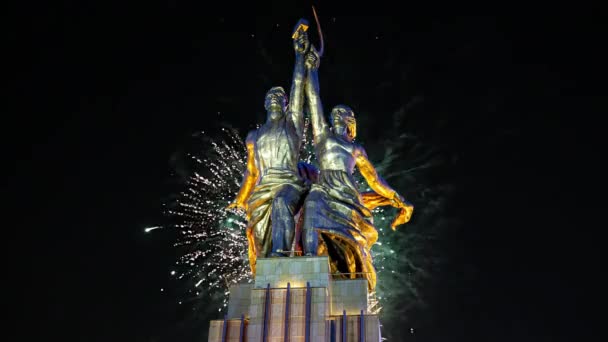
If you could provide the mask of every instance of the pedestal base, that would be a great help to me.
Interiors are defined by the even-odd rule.
[[[239,284],[231,287],[227,316],[222,320],[214,320],[210,322],[209,342],[245,341],[252,342],[377,342],[381,341],[380,325],[377,315],[368,313],[367,279],[333,280],[329,272],[328,257],[285,257],[257,259],[257,273],[253,284]]]

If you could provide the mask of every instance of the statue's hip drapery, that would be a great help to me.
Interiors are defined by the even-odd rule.
[[[252,194],[248,202],[249,210],[247,214],[248,218],[248,222],[246,233],[248,240],[248,255],[252,273],[255,274],[255,268],[257,257],[265,257],[269,255],[272,245],[272,225],[277,229],[293,229],[293,227],[281,227],[282,223],[280,219],[273,224],[272,217],[292,217],[301,204],[303,194],[307,190],[302,179],[298,176],[297,172],[286,169],[268,169],[261,179],[259,183],[254,189]]]
[[[374,289],[376,282],[376,274],[370,250],[373,244],[377,241],[378,235],[377,231],[373,225],[371,212],[362,204],[360,195],[350,174],[337,170],[321,170],[317,183],[313,184],[304,204],[304,229],[316,229],[319,233],[319,245],[317,255],[328,255],[330,259],[330,265],[332,273],[337,273],[346,278],[367,278],[370,289]]]

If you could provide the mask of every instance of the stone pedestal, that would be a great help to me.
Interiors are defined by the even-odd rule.
[[[330,282],[330,287],[331,315],[341,315],[345,310],[347,315],[358,315],[362,309],[367,313],[368,303],[368,284],[366,279],[359,278],[361,279],[343,280],[335,280]]]
[[[263,258],[257,260],[254,288],[265,288],[269,283],[271,288],[286,288],[288,281],[293,288],[306,287],[306,283],[309,282],[311,287],[322,287],[329,288],[330,277],[329,272],[329,262],[327,257],[293,257],[291,258],[286,257],[282,258]]]
[[[211,321],[208,342],[236,341],[261,342],[356,342],[380,342],[380,325],[377,315],[368,313],[367,279],[333,280],[329,272],[328,257],[285,257],[257,259],[257,272],[253,284],[239,284],[231,287],[228,309],[225,319]]]

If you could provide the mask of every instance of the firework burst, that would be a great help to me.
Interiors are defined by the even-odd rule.
[[[175,245],[180,255],[176,263],[176,271],[171,271],[174,277],[188,284],[188,296],[183,300],[191,300],[204,295],[222,294],[224,304],[225,308],[229,286],[241,282],[251,281],[251,274],[246,256],[247,240],[244,233],[246,225],[244,213],[237,211],[226,211],[225,208],[239,190],[245,166],[246,149],[236,130],[231,128],[222,128],[220,136],[214,139],[201,132],[198,143],[204,147],[199,154],[189,154],[188,158],[192,163],[192,173],[187,179],[181,192],[165,212],[171,219],[171,226],[179,232]]]

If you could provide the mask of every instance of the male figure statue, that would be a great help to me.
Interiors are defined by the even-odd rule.
[[[235,199],[226,209],[237,208],[245,210],[248,222],[246,230],[249,245],[248,252],[252,273],[255,274],[255,265],[258,257],[288,256],[284,253],[291,249],[295,232],[294,216],[301,206],[306,186],[298,173],[299,152],[304,128],[303,99],[303,90],[305,73],[304,56],[310,46],[306,31],[307,25],[302,25],[301,19],[294,33],[295,66],[294,70],[289,103],[283,87],[273,87],[267,92],[264,105],[267,112],[267,121],[259,128],[250,132],[246,138],[247,156],[247,166],[241,188]]]

